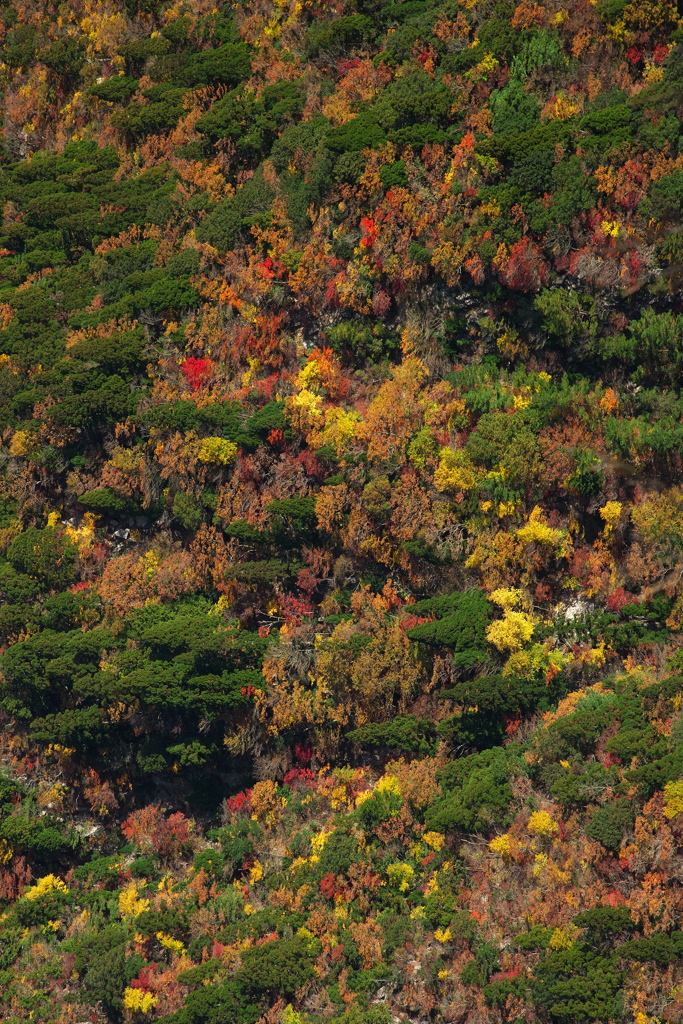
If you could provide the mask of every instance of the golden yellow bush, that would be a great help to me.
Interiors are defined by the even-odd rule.
[[[119,911],[122,917],[136,917],[150,908],[150,900],[146,899],[139,899],[137,887],[135,881],[131,881],[119,894],[118,903]]]
[[[610,535],[621,516],[623,508],[622,504],[617,501],[608,501],[606,505],[599,509],[599,513],[605,524],[605,534]]]
[[[264,780],[255,784],[252,790],[252,796],[251,801],[253,816],[258,820],[273,820],[268,818],[282,807],[284,802],[283,798],[278,795],[278,788],[276,783],[271,780]]]
[[[157,931],[156,937],[161,946],[176,954],[181,955],[185,950],[184,944],[179,940],[174,939],[172,936],[166,934],[161,931]]]
[[[354,439],[359,425],[362,421],[360,415],[353,410],[344,410],[338,407],[333,407],[325,411],[325,426],[321,433],[321,442],[325,445],[330,445],[334,447],[338,455],[345,453]]]
[[[673,819],[683,812],[683,781],[667,782],[664,788],[664,815],[669,819]]]
[[[398,886],[400,892],[405,892],[409,890],[414,879],[415,873],[414,869],[411,865],[403,863],[395,863],[387,866],[387,874],[392,885]]]
[[[24,891],[24,897],[30,900],[35,900],[48,893],[55,891],[64,893],[68,892],[68,888],[62,880],[53,874],[50,874],[43,877],[33,886]]]
[[[507,609],[503,619],[495,621],[488,626],[486,633],[488,640],[501,652],[508,651],[512,652],[521,650],[525,643],[529,642],[533,634],[534,625],[530,616],[524,612],[514,611]]]
[[[434,476],[434,484],[438,491],[465,491],[473,489],[483,480],[486,474],[484,470],[474,464],[466,453],[462,450],[455,450],[445,446],[440,451],[440,461]]]
[[[282,1012],[281,1020],[281,1024],[303,1024],[303,1020],[300,1014],[295,1010],[291,1004],[288,1004]]]
[[[231,464],[235,459],[238,449],[237,445],[230,441],[219,437],[209,437],[201,440],[197,458],[204,463],[212,463],[226,465]]]
[[[565,532],[551,527],[545,521],[544,515],[540,506],[536,506],[530,514],[527,524],[516,531],[516,536],[525,543],[531,542],[560,549],[560,553],[564,552],[566,537]]]
[[[26,431],[17,430],[14,434],[10,441],[9,450],[11,456],[21,458],[30,458],[37,449],[38,445],[35,438],[35,435]]]
[[[549,943],[551,949],[558,950],[563,950],[570,949],[574,944],[578,929],[572,926],[555,928],[550,938]]]
[[[392,775],[384,775],[377,782],[374,789],[375,793],[385,793],[391,795],[401,796],[401,790],[399,782],[396,776]]]
[[[311,838],[311,847],[314,856],[319,856],[327,841],[331,832],[327,832],[323,829],[316,835]]]
[[[124,1008],[136,1012],[146,1014],[158,1003],[158,998],[151,993],[138,989],[127,987],[124,991],[123,1002]]]
[[[422,835],[422,840],[435,851],[439,851],[445,846],[445,838],[443,834],[433,831],[428,831]]]
[[[514,588],[498,588],[489,595],[489,600],[497,604],[505,610],[513,609],[521,604],[524,600],[525,596],[522,590]]]
[[[556,834],[559,830],[559,825],[551,816],[547,811],[534,811],[531,816],[527,827],[529,832],[534,835],[549,836]]]
[[[503,834],[490,841],[488,845],[489,850],[499,855],[505,859],[511,855],[511,846],[509,834]]]

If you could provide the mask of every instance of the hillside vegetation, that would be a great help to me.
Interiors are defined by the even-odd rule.
[[[681,1024],[683,1014],[683,4],[660,0],[246,0],[230,4],[204,0],[0,0],[0,198],[0,1018],[11,1024]]]

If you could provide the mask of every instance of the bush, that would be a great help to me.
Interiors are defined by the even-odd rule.
[[[612,335],[597,342],[595,348],[603,358],[628,366],[636,372],[632,375],[635,380],[654,382],[661,381],[671,382],[677,378],[683,365],[683,316],[667,312],[657,314],[653,309],[645,309],[639,319],[630,322],[627,334]]]
[[[192,823],[180,812],[176,812],[166,817],[157,805],[149,805],[148,807],[132,812],[121,825],[122,833],[137,846],[141,853],[146,854],[152,853],[164,860],[176,856],[191,843],[190,834]]]
[[[270,942],[265,945],[243,951],[241,956],[242,966],[235,976],[235,983],[248,997],[253,998],[268,993],[274,996],[291,996],[307,981],[314,977],[312,962],[312,950],[305,939],[298,937],[293,939]]]
[[[347,55],[353,48],[361,46],[365,40],[373,37],[375,29],[372,19],[362,14],[357,14],[339,17],[329,21],[319,20],[308,29],[305,40],[306,53],[311,58],[322,56],[328,59],[341,54]]]
[[[90,87],[89,93],[96,98],[105,102],[112,103],[126,103],[138,88],[138,80],[129,75],[120,75],[103,82]]]
[[[454,663],[461,668],[470,668],[490,660],[486,640],[486,628],[491,616],[491,607],[484,593],[474,589],[458,595],[456,602],[455,595],[448,598],[450,604],[446,605],[446,599],[436,599],[442,603],[433,607],[445,608],[450,606],[451,612],[435,622],[423,624],[409,629],[406,634],[411,640],[430,645],[450,647],[454,652]]]
[[[211,849],[207,849],[196,855],[193,861],[193,867],[198,872],[203,870],[209,875],[219,877],[223,874],[226,863],[226,857],[219,851]]]
[[[506,86],[493,95],[490,100],[490,106],[492,114],[492,127],[495,135],[517,135],[528,131],[538,125],[540,120],[540,104],[535,96],[526,92],[521,81],[515,78]]]
[[[537,967],[532,988],[534,1001],[548,1013],[551,1021],[561,1022],[604,1021],[619,1017],[621,1008],[619,998],[624,976],[610,958],[597,955],[579,946],[552,954]]]
[[[7,551],[7,560],[14,569],[38,581],[46,590],[62,590],[75,580],[77,576],[76,560],[78,551],[77,547],[59,528],[51,527],[41,530],[34,527],[30,527],[12,541]]]
[[[174,516],[180,521],[183,526],[191,530],[197,530],[203,521],[203,512],[194,499],[194,498],[184,492],[179,491],[174,496],[172,508]]]
[[[316,869],[323,876],[330,873],[334,876],[345,875],[353,863],[359,859],[360,853],[357,839],[342,828],[336,828],[327,839],[320,854],[320,859]]]
[[[679,961],[683,955],[683,932],[677,931],[670,935],[656,934],[650,937],[631,941],[619,946],[616,951],[619,956],[639,962],[646,962],[651,961],[664,968],[675,962]]]
[[[120,1018],[123,992],[126,987],[139,973],[145,962],[138,954],[127,955],[129,940],[127,928],[123,925],[115,924],[106,926],[96,932],[65,944],[65,951],[75,953],[74,969],[80,975],[82,984],[89,998],[94,1002],[101,1001],[105,1011],[116,1019]]]
[[[625,833],[633,824],[635,816],[632,802],[625,798],[620,798],[613,802],[599,807],[594,813],[585,828],[586,835],[598,841],[608,850],[614,853],[618,853]]]
[[[266,183],[263,174],[263,169],[259,168],[253,178],[239,188],[235,196],[219,204],[202,221],[196,232],[197,239],[210,244],[220,251],[230,250],[243,229],[247,227],[246,220],[258,214],[264,214],[271,206],[274,196],[271,186]]]
[[[364,800],[356,810],[355,814],[365,829],[372,829],[382,822],[396,816],[400,811],[402,804],[402,800],[398,786],[393,787],[390,785],[382,788],[376,788],[370,797]]]
[[[381,324],[370,325],[352,321],[344,321],[330,328],[328,332],[328,340],[332,349],[347,357],[360,360],[366,359],[377,362],[389,355],[396,348],[396,341]]]
[[[129,500],[118,495],[108,487],[103,487],[81,494],[78,499],[79,503],[88,509],[92,509],[101,514],[116,515],[123,515],[135,511],[140,511]]]
[[[386,134],[371,112],[365,112],[348,121],[343,127],[334,128],[326,135],[325,142],[326,147],[336,153],[343,154],[356,153],[367,148],[374,148],[386,141]]]
[[[58,823],[46,818],[31,819],[26,812],[6,817],[0,824],[0,838],[16,853],[24,856],[31,862],[47,866],[58,864],[64,855],[73,851],[79,845],[76,834],[71,834]]]
[[[391,722],[379,723],[369,723],[347,734],[347,739],[364,747],[387,748],[422,754],[434,754],[437,744],[436,728],[430,720],[418,719],[413,716],[396,717]]]
[[[389,165],[386,165],[380,168],[380,178],[383,188],[387,190],[397,187],[403,187],[407,186],[407,181],[405,163],[402,159]]]
[[[495,826],[499,827],[507,823],[512,792],[509,782],[510,774],[523,771],[521,760],[516,755],[500,747],[450,762],[437,777],[448,794],[429,808],[426,820],[428,828],[443,832],[452,831],[456,829],[467,832],[489,831]]]
[[[245,820],[213,831],[211,835],[220,842],[222,851],[225,858],[226,869],[230,872],[234,872],[250,855],[253,851],[255,841],[261,836],[261,830],[258,824],[251,820]]]
[[[586,942],[597,945],[607,942],[612,942],[617,936],[632,933],[636,927],[631,918],[629,910],[625,907],[597,907],[573,917],[573,923],[579,927],[585,929],[584,938]]]
[[[146,106],[136,103],[130,103],[124,110],[114,112],[111,116],[112,125],[128,136],[131,141],[139,141],[147,136],[163,134],[174,127],[182,115],[184,90],[175,88],[156,86],[156,91],[146,90],[144,95],[152,101]]]
[[[315,506],[317,501],[311,495],[286,499],[273,500],[266,505],[265,509],[270,515],[275,524],[287,525],[291,529],[299,532],[311,529],[316,519]]]
[[[53,890],[36,899],[22,898],[17,901],[13,908],[12,916],[21,927],[28,928],[47,925],[49,921],[59,920],[68,906],[74,902],[74,895],[57,890]]]

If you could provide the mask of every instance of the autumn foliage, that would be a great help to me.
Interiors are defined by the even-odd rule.
[[[683,1019],[683,652],[683,310],[681,303],[683,192],[683,19],[671,0],[590,3],[259,0],[241,5],[134,0],[5,3],[1,10],[0,279],[0,1017],[12,1024],[222,1024],[521,1024],[674,1024]]]

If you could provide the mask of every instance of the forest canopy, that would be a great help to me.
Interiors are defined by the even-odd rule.
[[[683,7],[672,0],[194,0],[0,0],[0,1017],[9,1024],[673,1024],[683,1022],[683,303]]]

